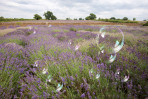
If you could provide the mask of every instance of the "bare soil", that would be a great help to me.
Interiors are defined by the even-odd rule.
[[[2,22],[0,23],[0,27],[3,26],[9,27],[10,26],[15,26],[19,25],[20,26],[35,25],[50,25],[48,24],[55,25],[119,25],[134,26],[140,26],[143,24],[139,23],[120,23],[106,22],[98,21],[84,20],[33,20],[31,21],[20,21],[6,22]]]
[[[0,36],[2,36],[10,32],[16,31],[18,29],[24,29],[28,27],[18,27],[16,28],[9,28],[1,30],[0,31]]]

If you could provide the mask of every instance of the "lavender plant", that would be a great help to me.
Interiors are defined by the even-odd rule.
[[[107,58],[109,57],[108,54],[104,54],[101,48],[102,46],[106,47],[105,51],[110,51],[111,46],[111,42],[115,42],[120,37],[117,31],[112,30],[111,26],[107,27],[107,31],[111,31],[104,35],[99,35],[103,37],[99,39],[99,43],[96,43],[96,39],[98,32],[101,28],[101,26],[78,26],[67,25],[63,26],[31,26],[31,29],[27,28],[20,31],[18,30],[12,33],[9,33],[0,38],[0,88],[0,98],[35,98],[33,99],[42,98],[60,98],[58,99],[67,98],[75,98],[73,99],[82,98],[88,99],[111,98],[139,98],[139,99],[148,97],[147,94],[147,76],[148,72],[147,67],[148,52],[147,45],[147,40],[145,37],[146,31],[139,27],[128,27],[120,26],[125,36],[125,43],[121,51],[116,54],[116,59],[111,63],[106,63]],[[137,34],[140,33],[133,30],[140,31],[141,34]],[[122,42],[119,39],[117,43]],[[86,30],[91,30],[91,32],[85,31]],[[103,39],[105,35],[107,38]],[[132,38],[128,38],[129,35]],[[72,28],[75,30],[77,31],[73,31]],[[59,30],[61,31],[54,31]]]

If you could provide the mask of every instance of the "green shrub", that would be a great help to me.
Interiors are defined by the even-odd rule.
[[[90,45],[88,49],[87,54],[88,55],[94,59],[98,56],[98,52],[100,52],[100,50],[99,46],[96,45],[98,44],[93,44],[91,45]]]
[[[123,20],[128,20],[128,18],[126,17],[124,17]]]
[[[88,31],[93,31],[93,29],[89,28],[84,30]]]
[[[77,32],[76,36],[80,36],[79,32],[78,34]]]
[[[53,34],[53,37],[57,37],[59,35],[57,34]]]
[[[53,30],[53,32],[61,32],[61,30]]]
[[[73,42],[75,44],[77,44],[83,41],[85,39],[81,38],[77,38],[79,39],[74,39]]]
[[[62,41],[66,40],[66,37],[65,36],[61,36],[57,38],[59,39],[58,40]]]
[[[21,25],[23,23],[19,22],[16,22],[16,25]]]
[[[26,35],[29,35],[33,33],[32,31],[28,31],[27,33],[26,31]]]
[[[75,28],[70,28],[70,32],[71,31],[77,32],[77,29]]]
[[[39,20],[43,18],[40,16],[41,15],[35,14],[33,18],[37,20]]]
[[[148,21],[144,24],[142,25],[144,26],[148,26]]]

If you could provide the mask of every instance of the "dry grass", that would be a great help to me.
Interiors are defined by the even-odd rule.
[[[6,34],[17,30],[18,29],[27,29],[27,27],[19,27],[11,29],[10,28],[2,30],[0,30],[0,36],[4,36]]]

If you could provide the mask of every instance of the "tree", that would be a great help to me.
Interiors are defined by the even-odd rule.
[[[79,18],[79,20],[84,20],[81,18]]]
[[[128,18],[126,17],[124,17],[123,20],[128,20]]]
[[[66,18],[66,20],[72,20],[70,18]]]
[[[4,19],[3,15],[2,17],[1,15],[0,19]]]
[[[144,26],[148,26],[148,21],[144,24],[142,25]]]
[[[90,15],[90,19],[92,20],[96,19],[96,15],[92,13]]]
[[[133,18],[133,21],[136,21],[136,18]]]
[[[88,20],[92,20],[96,19],[96,15],[92,13],[89,13],[91,14],[84,19]]]
[[[84,19],[86,20],[90,20],[89,16],[88,16]]]
[[[0,21],[4,21],[5,19],[2,15],[0,18]]]
[[[113,20],[117,19],[114,17],[109,18],[112,20]]]
[[[55,17],[51,11],[48,11],[44,13],[45,18],[48,20],[56,20],[57,19],[56,16]]]
[[[39,15],[37,14],[36,14],[34,15],[34,19],[39,20],[43,18]]]

